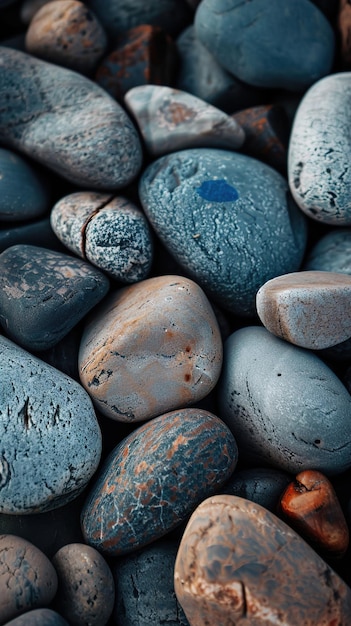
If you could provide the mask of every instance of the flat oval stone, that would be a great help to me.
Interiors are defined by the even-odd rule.
[[[3,624],[29,610],[44,607],[50,603],[54,597],[57,589],[57,577],[54,567],[45,555],[31,543],[20,537],[12,535],[0,535],[0,623]]]
[[[344,385],[329,367],[313,353],[279,339],[261,327],[245,327],[235,332],[226,340],[222,373],[218,388],[218,399],[221,417],[229,426],[237,441],[241,458],[257,465],[269,465],[295,474],[305,469],[316,469],[328,475],[341,473],[351,466],[351,424],[350,420],[351,398]]]
[[[331,71],[334,53],[334,35],[332,27],[322,13],[309,0],[294,0],[294,4],[282,7],[281,0],[251,0],[247,3],[240,0],[203,0],[196,11],[194,23],[197,36],[223,67],[243,81],[256,86],[272,88],[280,88],[299,91],[305,89],[317,80]]]
[[[284,275],[272,279],[263,285],[257,293],[256,300],[257,313],[263,324],[274,335],[301,347],[318,350],[331,347],[351,338],[351,276],[334,272],[316,271],[304,271]]]
[[[36,609],[32,611],[29,611],[22,615],[9,622],[7,622],[5,626],[69,626],[68,622],[64,618],[54,611],[50,609],[44,608],[42,609]]]
[[[212,308],[202,289],[194,281],[174,275],[151,278],[112,293],[90,319],[82,335],[79,353],[79,369],[81,382],[91,396],[99,411],[117,421],[134,422],[149,419],[168,411],[197,402],[210,393],[217,383],[222,363],[222,343],[218,324]]]
[[[351,204],[349,191],[351,183],[350,159],[349,116],[347,104],[351,95],[351,72],[343,72],[328,76],[315,83],[303,97],[296,113],[290,137],[288,157],[288,172],[290,189],[298,205],[310,218],[328,224],[341,226],[351,224]]]
[[[181,541],[175,565],[175,589],[178,600],[183,608],[191,626],[202,626],[206,624],[220,624],[224,626],[251,624],[274,624],[314,626],[324,624],[348,626],[351,607],[351,591],[343,581],[317,554],[302,538],[274,515],[259,505],[235,496],[218,495],[207,499],[199,505],[191,517]]]
[[[97,189],[118,189],[130,183],[139,172],[142,160],[141,147],[137,132],[132,122],[120,105],[99,86],[80,74],[33,57],[17,50],[0,47],[0,140],[2,144],[26,154],[76,185]]]
[[[306,223],[304,217],[287,192],[287,181],[277,172],[264,163],[238,153],[215,149],[199,148],[178,152],[162,157],[147,167],[141,177],[139,185],[139,195],[146,214],[157,234],[170,253],[192,278],[219,304],[230,311],[239,315],[256,316],[255,300],[257,291],[267,280],[281,274],[298,270],[303,257],[306,241]]]
[[[1,383],[0,408],[0,438],[1,442],[0,467],[0,513],[19,514],[37,513],[54,509],[72,500],[80,494],[98,467],[101,454],[101,433],[90,398],[83,388],[74,380],[28,353],[4,337],[0,336],[0,379]]]
[[[90,264],[62,253],[35,246],[19,244],[8,248],[0,254],[0,323],[10,338],[29,350],[46,350],[58,343],[109,291],[109,282],[105,275]]]
[[[217,491],[233,472],[237,462],[237,447],[233,436],[225,424],[212,413],[199,409],[180,409],[160,416],[138,428],[122,441],[110,454],[98,475],[82,510],[82,528],[86,543],[105,553],[118,556],[134,551],[160,538],[184,521],[201,500]]]
[[[129,111],[135,118],[148,151],[152,156],[157,156],[178,150],[203,146],[208,147],[214,147],[234,150],[243,144],[245,135],[240,125],[235,120],[218,109],[194,96],[185,92],[165,86],[149,85],[142,85],[133,88],[126,93],[124,100]]]
[[[303,270],[317,270],[321,271],[342,273],[351,275],[351,229],[343,228],[337,229],[333,229],[326,233],[309,251],[303,266]]]

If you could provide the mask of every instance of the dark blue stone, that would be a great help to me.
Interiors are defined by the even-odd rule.
[[[236,189],[230,185],[224,180],[208,180],[210,181],[205,181],[196,189],[199,195],[206,200],[216,202],[225,202],[234,201],[238,199],[239,195]]]

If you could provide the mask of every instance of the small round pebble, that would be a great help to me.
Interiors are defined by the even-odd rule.
[[[5,626],[69,626],[69,624],[64,618],[54,611],[50,609],[45,608],[41,609],[36,609],[32,611],[27,612],[11,621],[7,622]]]

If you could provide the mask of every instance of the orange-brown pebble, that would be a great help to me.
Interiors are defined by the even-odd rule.
[[[339,9],[337,20],[337,26],[339,33],[340,59],[343,65],[343,69],[351,69],[351,6],[349,0],[340,0]]]
[[[335,491],[331,483],[325,475],[318,471],[312,470],[305,470],[297,475],[294,481],[288,485],[281,498],[279,507],[287,522],[318,547],[332,556],[337,557],[343,556],[349,545],[349,533],[346,521]]]

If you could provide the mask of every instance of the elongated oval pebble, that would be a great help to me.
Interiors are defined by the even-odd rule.
[[[83,508],[82,515],[82,527],[85,541],[97,549],[115,556],[125,554],[142,547],[163,536],[183,521],[201,500],[218,490],[235,469],[237,458],[237,448],[234,438],[224,423],[210,412],[199,409],[183,409],[162,415],[138,428],[126,438],[112,451],[98,475]]]
[[[180,544],[175,565],[175,589],[178,600],[183,608],[191,626],[199,626],[219,624],[223,626],[234,626],[273,624],[316,626],[328,625],[348,626],[351,612],[351,590],[300,536],[274,515],[259,505],[236,496],[218,495],[207,499],[198,506],[189,521]]]

